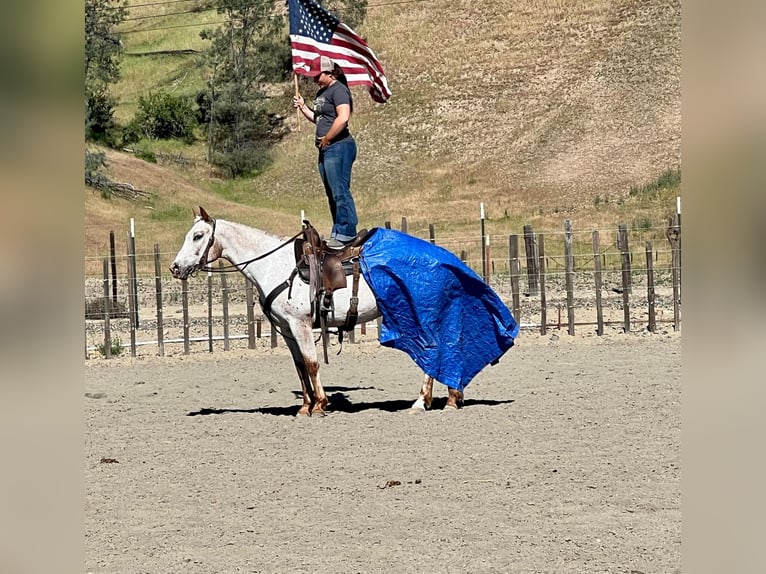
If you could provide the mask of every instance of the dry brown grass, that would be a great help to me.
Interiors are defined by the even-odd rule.
[[[650,182],[667,169],[680,167],[680,0],[587,0],[575,3],[554,0],[523,3],[489,0],[478,8],[475,2],[434,0],[370,7],[363,33],[384,64],[394,95],[384,107],[373,103],[363,89],[357,90],[352,128],[360,147],[352,184],[362,226],[369,227],[391,220],[396,226],[404,215],[414,227],[435,223],[440,230],[458,230],[476,227],[480,201],[487,207],[489,233],[519,233],[524,222],[541,229],[560,229],[563,219],[572,219],[579,229],[603,228],[646,218],[658,223],[674,210],[676,189],[653,200],[628,196],[630,186]],[[185,176],[175,166],[158,166],[110,152],[112,175],[154,193],[151,209],[118,200],[104,201],[94,192],[86,192],[86,252],[92,256],[103,252],[103,239],[106,228],[124,229],[130,216],[142,220],[161,245],[176,246],[189,222],[186,212],[201,203],[217,214],[287,235],[296,231],[301,208],[319,228],[329,228],[329,217],[315,165],[311,126],[305,123],[275,148],[273,166],[253,180],[222,183],[204,166]],[[132,92],[140,91],[139,77],[131,75]],[[166,215],[175,209],[180,214],[176,221]],[[187,153],[203,156],[200,146]]]

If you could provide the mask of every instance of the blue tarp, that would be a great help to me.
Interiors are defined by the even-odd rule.
[[[486,366],[498,360],[514,343],[519,327],[509,310],[495,292],[474,272],[449,251],[419,238],[394,230],[376,228],[363,246],[360,257],[362,274],[374,292],[382,317],[380,344],[406,352],[425,373],[447,386],[461,391]]]

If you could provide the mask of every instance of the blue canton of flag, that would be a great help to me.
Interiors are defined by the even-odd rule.
[[[367,85],[371,96],[376,102],[383,103],[390,99],[391,93],[382,66],[374,53],[360,36],[334,16],[312,0],[289,0],[290,39],[294,72],[303,75],[308,75],[312,65],[321,56],[326,56],[333,60],[343,71],[350,85]]]
[[[291,34],[295,33],[298,35],[304,36],[321,43],[329,44],[334,30],[340,22],[337,18],[313,2],[291,1],[290,20],[290,28]]]

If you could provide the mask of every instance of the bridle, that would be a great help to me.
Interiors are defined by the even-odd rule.
[[[243,271],[249,264],[267,257],[284,247],[290,244],[296,239],[302,235],[303,231],[299,232],[276,247],[265,253],[244,261],[225,266],[215,268],[208,266],[208,258],[209,252],[215,242],[216,220],[210,217],[210,222],[212,226],[212,231],[207,245],[200,258],[199,262],[192,266],[186,276],[195,276],[197,272],[201,271],[213,273],[223,273],[239,271]]]
[[[209,252],[214,244],[215,238],[216,220],[211,217],[212,231],[208,243],[198,263],[193,266],[187,276],[193,276],[199,271],[213,273],[242,272],[249,264],[265,258],[293,242],[305,232],[301,231],[279,245],[267,252],[247,260],[229,265],[215,268],[207,265],[207,260]],[[297,265],[288,279],[273,289],[271,293],[260,304],[265,315],[271,318],[271,305],[274,299],[283,291],[291,286],[292,280],[298,272]],[[279,331],[282,335],[288,338],[294,339],[295,338]],[[272,323],[276,329],[276,325],[272,319]]]
[[[212,247],[214,243],[216,226],[216,220],[211,218],[212,222],[212,231],[207,245],[203,253],[200,258],[200,260],[196,267],[201,270],[207,265],[207,259],[209,252]]]
[[[215,237],[216,220],[211,218],[212,224],[212,231],[207,245],[200,258],[199,262],[189,268],[187,272],[183,278],[186,279],[193,277],[201,270],[206,270],[207,260],[208,254],[214,243]]]

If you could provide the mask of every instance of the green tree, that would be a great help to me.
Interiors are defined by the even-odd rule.
[[[197,101],[202,107],[200,117],[207,121],[208,158],[210,162],[223,168],[233,177],[246,175],[258,170],[268,161],[268,148],[275,138],[263,86],[266,82],[284,81],[289,73],[289,45],[284,33],[284,17],[276,12],[274,2],[246,0],[218,0],[218,12],[226,16],[225,23],[218,29],[201,33],[203,37],[212,41],[207,55],[211,72],[207,93],[198,95]]]
[[[114,128],[113,115],[115,100],[109,93],[109,86],[118,80],[120,75],[119,59],[122,53],[122,44],[114,28],[125,19],[127,8],[120,0],[85,0],[85,46],[84,55],[85,77],[85,139],[108,140],[110,130]]]
[[[127,8],[117,0],[85,0],[85,74],[86,90],[97,91],[120,78],[119,59],[122,52],[122,44],[118,36],[113,29],[122,22],[127,14]]]

